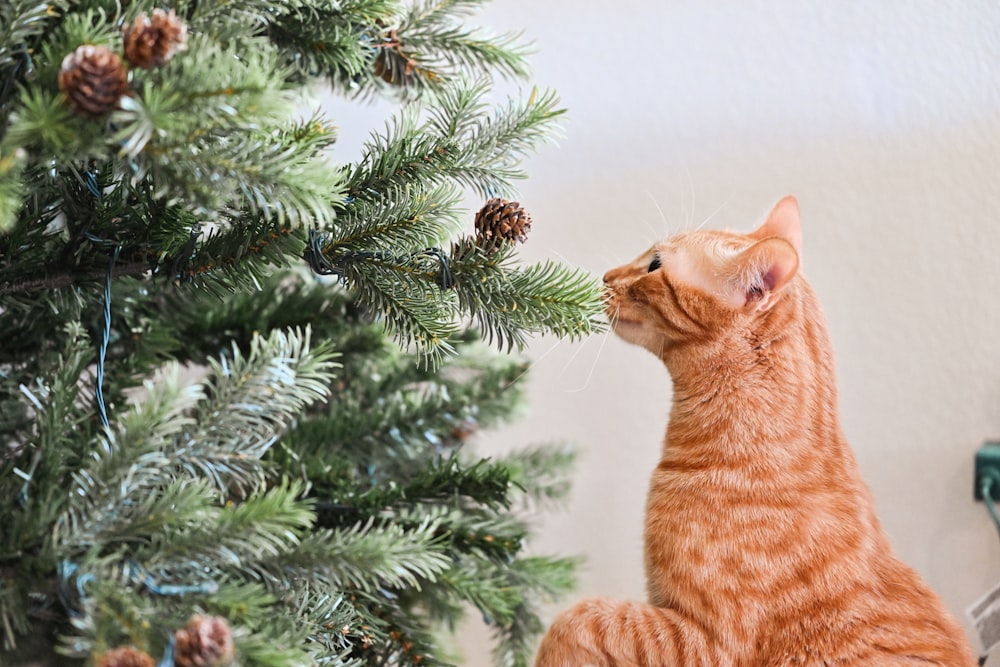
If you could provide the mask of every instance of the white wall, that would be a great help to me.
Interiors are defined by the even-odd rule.
[[[537,44],[535,82],[557,88],[570,111],[564,140],[533,158],[521,198],[535,222],[523,254],[528,258],[560,257],[598,273],[634,256],[665,232],[703,223],[749,230],[778,198],[791,192],[799,198],[804,213],[804,267],[825,305],[837,354],[843,423],[898,554],[922,573],[963,621],[966,606],[1000,579],[1000,541],[984,507],[972,501],[972,459],[983,439],[1000,436],[1000,79],[1000,4],[992,0],[884,1],[721,0],[584,2],[577,0],[496,0],[478,19],[499,30],[522,27]],[[647,477],[657,457],[670,399],[669,377],[652,356],[617,340],[596,338],[576,346],[542,339],[530,350],[536,366],[529,380],[532,412],[524,421],[483,441],[485,450],[498,450],[530,442],[570,439],[584,452],[567,511],[544,518],[536,551],[586,555],[579,594],[642,598],[641,527]],[[468,665],[489,664],[474,628],[464,633]],[[366,123],[363,115],[335,118],[346,127]]]

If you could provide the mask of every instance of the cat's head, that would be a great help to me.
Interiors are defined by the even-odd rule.
[[[645,347],[661,358],[680,343],[715,340],[731,331],[753,332],[756,323],[764,318],[783,301],[798,271],[801,248],[800,212],[796,200],[790,195],[779,202],[758,229],[748,234],[725,231],[702,230],[679,233],[655,245],[632,262],[608,271],[604,277],[607,293],[607,312],[616,333],[626,341]]]

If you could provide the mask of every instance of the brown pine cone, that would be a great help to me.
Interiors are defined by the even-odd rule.
[[[130,646],[120,646],[97,656],[96,661],[97,667],[154,667],[154,661],[152,657],[143,651]]]
[[[186,627],[175,632],[174,660],[176,667],[216,667],[225,664],[231,660],[234,650],[231,630],[225,617],[197,615],[192,618]]]
[[[67,103],[76,113],[96,117],[107,115],[117,107],[122,96],[126,93],[128,85],[128,76],[126,68],[119,56],[106,46],[91,45],[87,44],[79,47],[63,59],[58,78],[58,83]]]
[[[475,224],[477,233],[476,244],[485,249],[493,249],[503,243],[525,242],[531,226],[531,217],[516,200],[512,202],[501,198],[495,198],[489,200],[476,215]]]
[[[125,58],[134,66],[146,69],[150,69],[163,66],[178,52],[186,49],[187,26],[176,14],[173,10],[166,12],[161,9],[154,9],[151,17],[144,13],[139,14],[134,21],[123,28],[123,43]]]
[[[416,83],[417,62],[403,52],[403,45],[395,29],[388,31],[382,43],[379,44],[380,51],[374,62],[374,74],[387,83],[403,87],[407,87]]]

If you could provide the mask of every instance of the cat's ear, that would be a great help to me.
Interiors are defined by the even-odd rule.
[[[780,200],[774,207],[763,224],[749,236],[754,239],[763,240],[776,237],[784,240],[792,246],[798,256],[801,256],[802,248],[802,240],[801,219],[799,206],[796,198],[790,195]]]
[[[790,242],[782,238],[772,236],[756,243],[733,258],[728,283],[730,304],[740,308],[746,307],[758,311],[768,310],[774,305],[780,292],[796,274],[799,264],[798,254]]]
[[[748,236],[758,242],[734,258],[729,275],[729,299],[731,304],[738,307],[750,307],[758,311],[765,311],[773,306],[780,291],[794,276],[799,267],[802,239],[800,211],[797,201],[793,196],[787,196],[776,204],[762,225]]]

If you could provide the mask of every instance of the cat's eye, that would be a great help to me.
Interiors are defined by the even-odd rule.
[[[659,255],[656,255],[650,264],[648,268],[648,272],[652,272],[658,270],[662,266]]]

